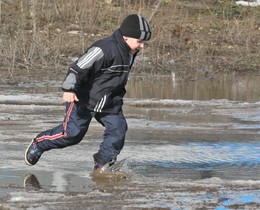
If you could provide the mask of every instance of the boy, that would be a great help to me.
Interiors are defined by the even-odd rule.
[[[127,123],[122,112],[123,98],[126,92],[125,88],[130,70],[137,54],[144,46],[144,42],[151,38],[151,31],[148,23],[141,15],[133,14],[126,17],[119,28],[110,36],[96,42],[89,48],[85,52],[78,60],[71,65],[62,86],[63,92],[63,98],[66,103],[66,115],[63,123],[52,129],[43,132],[36,136],[29,145],[25,152],[25,161],[29,166],[36,164],[43,153],[51,149],[62,148],[79,143],[83,138],[87,131],[93,116],[101,125],[105,126],[103,141],[100,145],[98,152],[93,155],[94,161],[94,169],[97,169],[108,163],[112,166],[124,145],[127,128]]]

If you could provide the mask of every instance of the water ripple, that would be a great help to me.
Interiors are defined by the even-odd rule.
[[[157,165],[164,167],[187,167],[194,168],[198,167],[202,168],[206,168],[225,165],[228,166],[254,166],[260,164],[260,143],[229,143],[231,142],[208,143],[202,142],[196,143],[186,143],[175,145],[157,145],[154,147],[142,148],[142,154],[141,158],[148,162],[152,162]],[[153,152],[151,157],[151,150],[153,150],[156,149],[157,153]]]

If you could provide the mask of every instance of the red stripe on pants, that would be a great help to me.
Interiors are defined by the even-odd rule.
[[[45,140],[55,140],[62,137],[65,137],[67,134],[66,130],[68,121],[69,121],[70,115],[72,111],[74,105],[75,105],[73,101],[70,105],[70,106],[66,114],[66,116],[65,120],[63,124],[64,132],[62,132],[57,134],[51,135],[53,136],[47,135],[49,136],[45,135],[37,138],[35,140],[38,142]]]

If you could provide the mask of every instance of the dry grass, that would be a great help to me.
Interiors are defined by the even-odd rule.
[[[258,71],[260,66],[259,51],[260,47],[260,8],[255,8],[236,6],[234,0],[127,0],[55,0],[29,1],[19,0],[0,0],[0,20],[1,24],[0,41],[0,60],[2,69],[7,70],[9,75],[13,75],[18,70],[32,74],[43,71],[50,71],[57,74],[61,71],[66,72],[68,66],[71,62],[71,57],[78,56],[88,46],[96,40],[111,34],[119,25],[125,16],[132,13],[139,13],[150,20],[153,31],[153,36],[136,63],[134,70],[137,73],[144,71],[151,73],[167,73],[173,70],[196,70],[208,72],[223,71]]]

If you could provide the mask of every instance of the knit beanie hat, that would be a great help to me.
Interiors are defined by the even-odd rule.
[[[149,25],[147,21],[141,16],[136,14],[132,14],[132,15],[127,16],[123,21],[119,29],[122,35],[142,40],[148,41],[151,37],[151,33]]]

